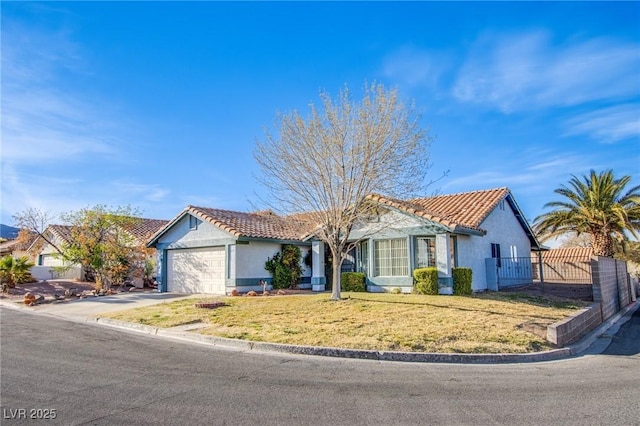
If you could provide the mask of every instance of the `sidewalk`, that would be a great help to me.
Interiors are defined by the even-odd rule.
[[[10,301],[0,299],[0,305],[33,313],[51,315],[68,320],[122,329],[168,339],[186,341],[224,348],[245,351],[257,351],[376,360],[384,361],[458,363],[488,364],[534,362],[557,360],[574,356],[598,354],[607,348],[618,329],[631,318],[640,307],[640,301],[635,302],[616,314],[578,341],[566,347],[548,351],[522,354],[463,354],[406,352],[363,350],[302,346],[248,341],[207,336],[193,332],[196,327],[178,327],[167,329],[96,317],[105,313],[157,304],[172,300],[201,297],[202,295],[189,295],[169,293],[151,293],[147,292],[105,296],[62,303],[41,305],[29,307]]]
[[[66,301],[62,301],[58,303],[48,303],[30,307],[23,305],[15,300],[5,299],[0,299],[0,305],[7,306],[36,313],[47,314],[81,322],[90,321],[95,321],[95,317],[106,313],[141,307],[149,306],[163,302],[195,297],[199,295],[188,295],[172,293],[144,292],[133,292],[131,293],[123,293],[115,295],[92,297],[79,300]]]

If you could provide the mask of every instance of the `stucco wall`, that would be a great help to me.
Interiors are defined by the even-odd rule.
[[[40,264],[41,256],[47,256],[46,262],[46,266],[65,266],[65,262],[58,256],[58,251],[50,244],[42,240],[39,236],[39,242],[43,242],[42,247],[39,252],[35,257],[34,262],[38,266],[42,266]],[[53,234],[48,233],[47,238],[51,241],[57,246],[61,248],[65,244],[62,240]]]
[[[264,266],[268,258],[272,257],[281,250],[282,245],[274,243],[252,241],[247,244],[239,244],[235,246],[236,254],[236,279],[245,279],[249,278],[262,279],[270,276],[269,272],[265,270]]]
[[[188,214],[176,223],[158,240],[158,244],[166,248],[190,248],[226,245],[236,240],[232,235],[206,222],[198,220],[198,224],[197,229],[190,229],[189,218]]]
[[[488,233],[483,236],[458,236],[458,267],[471,267],[473,271],[472,287],[474,291],[482,291],[487,289],[485,259],[491,257],[491,243],[501,244],[501,257],[510,257],[510,246],[516,246],[518,257],[525,257],[530,256],[531,247],[530,241],[516,217],[509,204],[505,201],[503,211],[498,205],[479,226]]]
[[[248,244],[244,243],[234,245],[235,252],[235,280],[237,286],[246,286],[255,285],[259,280],[264,279],[270,282],[272,277],[269,272],[265,270],[264,266],[268,258],[272,257],[282,249],[282,243],[265,241],[249,241]],[[304,263],[304,259],[307,253],[311,250],[311,246],[304,246],[298,245],[301,251],[302,281],[301,287],[304,288],[307,283],[310,287],[311,282],[310,278],[312,274],[311,268],[307,267]]]

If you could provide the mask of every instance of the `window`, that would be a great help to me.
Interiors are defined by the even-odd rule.
[[[409,276],[407,248],[407,239],[391,239],[389,240],[379,240],[374,242],[375,276]]]
[[[197,229],[198,223],[198,221],[196,217],[190,215],[189,218],[189,228],[190,230],[194,230]]]
[[[491,257],[497,259],[497,266],[501,268],[501,261],[500,244],[492,243],[491,244]]]
[[[455,236],[450,236],[450,257],[451,267],[453,268],[457,267],[457,237]]]
[[[356,248],[356,268],[357,272],[362,272],[368,275],[368,241],[361,241]]]
[[[511,247],[510,245],[510,250],[511,258],[512,260],[517,261],[518,254],[517,251],[517,246],[513,245]]]
[[[435,260],[435,238],[431,237],[417,237],[416,240],[416,259],[415,257],[416,268],[432,267],[436,265]]]

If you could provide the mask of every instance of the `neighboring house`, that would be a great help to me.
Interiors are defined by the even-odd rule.
[[[32,275],[39,279],[51,279],[55,278],[76,279],[83,279],[84,277],[80,265],[67,265],[64,260],[58,253],[56,247],[61,249],[65,244],[71,243],[71,237],[72,227],[64,225],[49,225],[43,233],[46,239],[39,235],[27,250],[33,254],[36,265],[32,270]],[[133,225],[131,229],[125,230],[133,236],[138,244],[144,245],[152,235],[167,224],[168,220],[150,219],[142,218]],[[62,271],[56,267],[65,267],[66,271]],[[150,256],[155,259],[155,253]],[[55,246],[47,242],[47,240],[54,244]]]
[[[353,241],[361,240],[347,258],[342,270],[359,270],[366,274],[368,291],[386,291],[397,288],[409,293],[413,287],[413,269],[432,266],[439,270],[441,292],[451,292],[453,267],[470,267],[473,271],[473,291],[496,290],[501,286],[530,283],[532,279],[530,251],[542,249],[508,188],[493,189],[403,201],[372,194],[369,199],[379,206],[378,213],[367,220],[354,226],[350,236]],[[325,290],[324,244],[312,237],[313,226],[301,219],[304,215],[283,217],[272,214],[236,212],[216,209],[188,206],[149,242],[149,246],[157,248],[161,261],[159,267],[160,291],[225,294],[236,288],[240,292],[261,289],[257,282],[272,279],[264,268],[265,261],[279,251],[284,243],[300,245],[304,257],[312,250],[312,268],[305,269],[301,287],[321,291]]]
[[[34,260],[31,255],[28,251],[29,246],[31,245],[37,236],[38,234],[32,233],[29,238],[25,241],[20,241],[20,239],[11,239],[0,243],[0,258],[8,255],[15,258],[19,258],[25,256],[29,257],[30,262]]]
[[[226,294],[235,289],[241,292],[262,290],[261,279],[271,283],[272,278],[265,268],[265,262],[281,250],[283,244],[292,244],[300,247],[303,260],[308,254],[313,243],[306,241],[310,227],[308,223],[292,218],[284,218],[269,211],[248,213],[200,207],[188,206],[152,238],[148,246],[157,248],[159,261],[158,276],[159,290],[173,292]],[[311,288],[311,269],[302,263],[303,270],[300,288]]]
[[[71,241],[71,227],[62,225],[49,225],[43,232],[44,237],[39,235],[35,239],[30,246],[28,250],[34,260],[35,265],[30,271],[33,277],[40,280],[57,279],[57,278],[82,280],[84,278],[82,269],[80,265],[68,265],[59,255],[56,247],[60,248]]]

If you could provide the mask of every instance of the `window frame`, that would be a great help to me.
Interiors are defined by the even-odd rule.
[[[408,238],[389,238],[385,239],[374,240],[373,249],[374,265],[373,270],[375,277],[409,277],[409,249]],[[389,256],[384,258],[379,257],[379,253],[383,251]],[[393,257],[394,251],[402,253],[402,257]],[[381,266],[381,258],[390,265]],[[393,247],[393,241],[400,243],[400,247]],[[388,247],[378,247],[383,244],[388,244]],[[402,262],[404,264],[398,264]]]
[[[435,267],[437,266],[436,237],[434,236],[415,236],[414,263],[416,269],[418,268]],[[431,262],[426,262],[429,264],[426,266],[420,266],[419,257],[419,249],[420,245],[419,240],[425,240],[429,241],[431,245],[427,249],[427,260],[431,260]]]
[[[191,215],[189,215],[189,230],[197,230],[198,228],[198,220],[195,216]]]
[[[362,240],[357,243],[356,248],[356,271],[365,273],[366,276],[369,276],[369,240]]]

